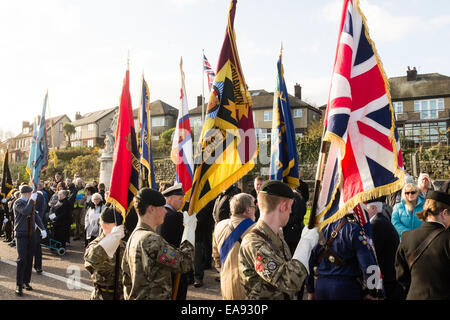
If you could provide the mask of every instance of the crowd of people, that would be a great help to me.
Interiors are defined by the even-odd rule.
[[[446,274],[450,265],[450,208],[449,181],[439,186],[426,174],[421,174],[416,182],[408,174],[404,187],[394,194],[369,201],[363,205],[370,219],[371,237],[351,213],[327,225],[321,230],[306,228],[303,223],[309,199],[308,185],[300,180],[300,186],[294,190],[283,182],[266,180],[261,176],[254,179],[254,190],[248,195],[234,185],[224,191],[195,215],[188,216],[182,185],[161,184],[158,191],[143,187],[135,196],[133,211],[137,219],[131,228],[122,222],[122,216],[111,206],[105,204],[105,187],[94,182],[85,185],[80,177],[63,181],[59,174],[51,184],[40,185],[38,193],[32,193],[30,187],[24,185],[10,198],[2,201],[5,207],[4,232],[6,239],[17,246],[18,256],[18,276],[16,293],[22,295],[22,287],[30,289],[30,253],[24,250],[25,229],[21,229],[17,220],[29,210],[29,203],[34,202],[36,211],[35,230],[41,230],[34,246],[35,270],[43,272],[39,241],[47,236],[46,227],[49,222],[53,226],[54,238],[64,246],[70,245],[70,241],[82,240],[85,244],[85,267],[91,274],[95,286],[91,299],[170,299],[185,300],[189,286],[203,287],[204,269],[216,268],[223,299],[306,299],[329,300],[358,299],[450,299],[449,278]],[[8,225],[14,219],[15,241]],[[373,266],[379,267],[373,284]],[[69,226],[74,223],[75,228],[72,240]]]

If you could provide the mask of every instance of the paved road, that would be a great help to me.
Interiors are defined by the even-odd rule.
[[[84,244],[80,241],[72,241],[72,245],[67,248],[67,253],[62,257],[55,254],[45,247],[42,248],[43,256],[43,273],[39,275],[33,270],[31,285],[34,289],[31,291],[24,290],[24,295],[18,298],[14,293],[15,288],[17,251],[3,242],[3,238],[0,238],[0,300],[85,300],[89,299],[92,288],[92,282],[89,274],[84,267],[84,262],[83,258],[84,250]],[[187,297],[188,300],[217,300],[221,299],[220,292],[220,283],[214,280],[218,275],[214,269],[205,271],[204,286],[200,288],[189,286]],[[73,281],[75,279],[80,281]]]

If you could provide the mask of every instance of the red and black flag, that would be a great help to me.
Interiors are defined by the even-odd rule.
[[[189,210],[189,214],[197,213],[208,203],[254,168],[257,151],[257,147],[252,114],[252,101],[242,72],[235,40],[234,22],[237,0],[232,0],[229,11],[227,29],[218,62],[217,71],[210,96],[205,120],[200,139],[194,154],[194,177]]]
[[[13,193],[14,189],[13,185],[12,184],[12,179],[9,168],[9,164],[8,159],[9,150],[8,148],[4,156],[2,175],[1,186],[0,195],[1,199],[6,199]]]
[[[118,212],[120,212],[124,220],[125,220],[133,205],[133,200],[138,191],[139,185],[139,178],[140,158],[138,149],[132,109],[132,103],[129,88],[129,70],[127,70],[123,85],[119,109],[119,113],[115,138],[113,166],[110,188],[110,193],[107,202],[112,204]]]

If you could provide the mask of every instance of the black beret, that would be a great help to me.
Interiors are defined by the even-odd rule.
[[[20,193],[22,193],[23,194],[32,192],[33,190],[30,186],[26,185],[22,185],[21,187],[20,185]]]
[[[182,185],[180,184],[178,184],[171,187],[170,187],[162,192],[162,194],[164,197],[168,197],[173,195],[177,195],[184,196],[184,191],[183,193]]]
[[[146,187],[139,190],[136,196],[140,201],[142,201],[148,205],[157,206],[163,206],[167,203],[163,195],[158,191]]]
[[[447,205],[450,205],[450,194],[444,192],[438,191],[429,191],[426,196],[426,199],[429,199],[437,201],[443,203]]]
[[[292,199],[294,198],[294,193],[292,189],[287,184],[280,181],[274,180],[267,180],[261,185],[260,192],[265,193],[276,196],[284,197]]]
[[[122,218],[123,219],[122,215],[111,206],[106,206],[103,210],[101,214],[101,220],[106,223],[115,223],[119,226],[122,222]]]

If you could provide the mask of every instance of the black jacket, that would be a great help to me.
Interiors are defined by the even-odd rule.
[[[294,252],[300,239],[302,230],[304,226],[303,221],[304,217],[306,213],[306,203],[300,193],[294,190],[294,200],[288,222],[283,229],[284,238],[290,249],[292,254]]]
[[[444,231],[435,238],[415,263],[410,271],[408,265],[408,260],[416,249],[427,237],[432,231],[443,227],[441,224],[432,222],[424,222],[419,228],[409,231],[405,231],[402,235],[402,240],[397,251],[395,264],[397,279],[407,294],[407,300],[446,300],[450,299],[450,229]]]
[[[57,204],[51,208],[51,209],[50,213],[54,213],[56,216],[54,223],[55,226],[62,226],[70,224],[73,222],[72,212],[73,206],[70,201],[69,199],[65,198],[62,200],[58,200]]]
[[[214,220],[216,224],[221,221],[229,218],[231,214],[230,211],[230,207],[229,202],[232,197],[237,194],[241,193],[241,190],[237,187],[233,185],[225,191],[222,192],[216,199],[214,204],[213,213]]]
[[[371,227],[373,236],[373,240],[377,257],[378,264],[381,270],[383,277],[383,282],[385,289],[386,299],[401,299],[401,293],[396,279],[396,275],[394,263],[395,263],[395,256],[399,243],[399,236],[392,224],[382,213],[378,213],[371,222]]]
[[[180,212],[178,212],[169,207],[166,207],[167,211],[163,224],[157,227],[157,232],[171,245],[177,248],[180,246],[183,232],[184,231],[183,220],[183,214]]]

